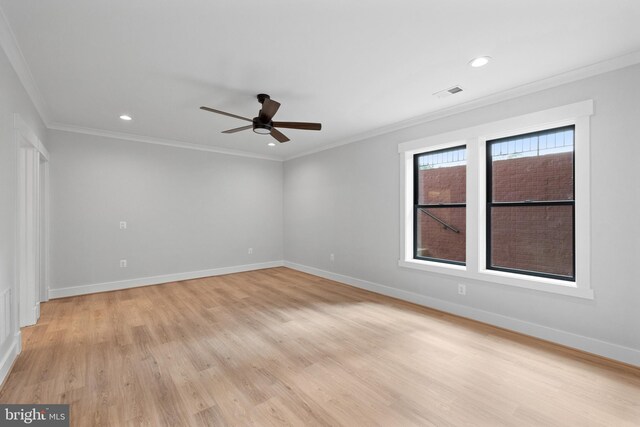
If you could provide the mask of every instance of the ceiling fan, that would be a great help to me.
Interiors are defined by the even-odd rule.
[[[223,131],[222,133],[234,133],[250,129],[259,134],[269,134],[281,143],[289,141],[288,137],[275,128],[283,128],[307,130],[321,130],[321,123],[297,122],[276,122],[271,120],[280,107],[280,103],[271,99],[269,95],[265,94],[258,94],[257,98],[262,107],[259,111],[258,116],[251,119],[211,108],[202,105],[199,109],[251,122],[253,124]]]

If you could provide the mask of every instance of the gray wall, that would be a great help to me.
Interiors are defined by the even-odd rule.
[[[49,135],[51,160],[51,230],[51,289],[55,289],[163,275],[282,260],[283,252],[283,167],[281,162],[233,156],[51,130]],[[128,259],[128,268],[120,268],[119,259]],[[119,221],[127,221],[128,229],[119,230]],[[251,246],[253,255],[247,254]]]
[[[640,181],[638,177],[640,158],[640,66],[635,66],[455,115],[388,134],[288,161],[285,165],[285,260],[358,279],[364,280],[583,336],[640,350],[640,311],[638,305],[640,294],[638,271],[640,228]],[[399,267],[397,263],[400,256],[400,212],[398,143],[580,101],[595,99],[595,113],[591,121],[592,284],[595,294],[593,301],[482,282],[468,282],[466,297],[457,295],[457,279]],[[330,262],[329,253],[335,253],[335,262]]]
[[[16,290],[14,286],[16,282],[15,260],[16,252],[15,243],[16,231],[16,215],[17,211],[16,200],[17,180],[16,159],[17,154],[14,136],[14,113],[18,113],[27,125],[36,133],[40,140],[46,143],[44,126],[40,118],[2,49],[0,49],[0,296],[8,289],[13,287],[13,300],[10,309],[14,314],[18,311]],[[13,343],[11,339],[3,341],[0,337],[0,361]],[[12,332],[17,332],[17,325],[13,324],[9,326]],[[5,323],[5,318],[0,315],[0,322]],[[4,307],[0,307],[0,311],[4,313]]]

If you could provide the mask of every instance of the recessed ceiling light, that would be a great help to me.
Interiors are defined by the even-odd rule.
[[[132,119],[132,117],[128,115],[121,115],[120,118],[121,119],[125,121],[131,121]]]
[[[267,145],[271,147],[273,147],[277,145],[273,142],[269,142]]]
[[[489,63],[492,58],[488,56],[481,56],[483,57],[479,57],[472,59],[469,63],[470,67],[478,68],[483,66]]]

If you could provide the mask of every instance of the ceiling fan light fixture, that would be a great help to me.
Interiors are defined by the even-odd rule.
[[[267,135],[271,133],[271,131],[272,127],[270,125],[266,124],[256,123],[253,128],[253,131],[258,134]]]

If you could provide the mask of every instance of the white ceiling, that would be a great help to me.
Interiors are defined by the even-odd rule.
[[[354,138],[397,123],[619,56],[640,50],[640,1],[634,0],[438,0],[355,1],[247,0],[235,1],[81,0],[0,0],[1,6],[47,109],[49,124],[80,127],[166,139],[287,158]],[[284,121],[319,121],[324,125],[321,132],[283,130],[293,141],[270,148],[265,145],[272,138],[247,131],[231,135],[219,132],[246,124],[242,121],[198,110],[201,104],[251,118],[260,108],[254,96],[262,91],[283,104],[274,119]],[[491,55],[495,60],[482,69],[472,69],[466,62],[479,55]],[[442,100],[431,94],[454,85],[461,85],[465,92]],[[125,112],[135,119],[125,123],[117,117]]]

